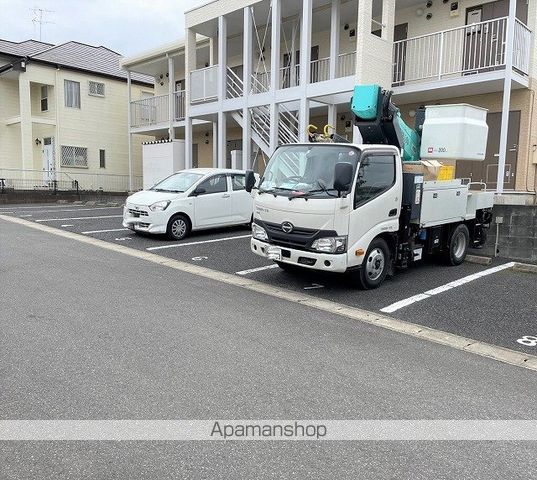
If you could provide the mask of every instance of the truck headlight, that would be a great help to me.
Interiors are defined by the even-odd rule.
[[[257,223],[252,223],[252,234],[253,238],[258,239],[256,240],[266,241],[268,240],[268,236],[266,230],[262,227],[256,224]]]
[[[159,201],[149,206],[149,209],[152,211],[164,211],[168,207],[171,202],[169,201]]]
[[[320,252],[331,253],[345,253],[347,246],[347,236],[340,236],[338,237],[330,237],[320,238],[314,241],[311,247],[312,249]]]

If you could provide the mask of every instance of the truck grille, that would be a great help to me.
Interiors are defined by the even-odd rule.
[[[319,231],[317,230],[295,227],[291,233],[287,233],[283,232],[281,225],[272,223],[264,222],[264,226],[272,244],[285,247],[304,250],[310,247],[312,243],[318,235]]]

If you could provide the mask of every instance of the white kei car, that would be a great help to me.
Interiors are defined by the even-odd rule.
[[[165,234],[171,239],[180,240],[186,237],[191,231],[251,223],[253,211],[253,201],[251,196],[245,189],[245,170],[240,170],[205,168],[198,168],[180,171],[166,178],[149,189],[135,193],[127,198],[123,215],[123,226],[137,232],[156,234]]]

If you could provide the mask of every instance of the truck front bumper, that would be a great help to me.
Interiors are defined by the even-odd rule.
[[[268,253],[269,247],[276,249],[280,249],[281,253],[281,257],[278,261],[284,263],[311,269],[325,271],[342,273],[347,270],[347,254],[330,254],[307,251],[275,246],[265,242],[251,238],[251,251],[255,254],[269,259]]]

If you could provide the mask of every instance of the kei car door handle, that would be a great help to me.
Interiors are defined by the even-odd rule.
[[[397,215],[397,211],[399,210],[395,209],[392,209],[391,211],[390,209],[389,216],[389,217],[393,217]]]
[[[230,196],[230,194],[225,194],[224,193],[223,198],[229,198]]]

